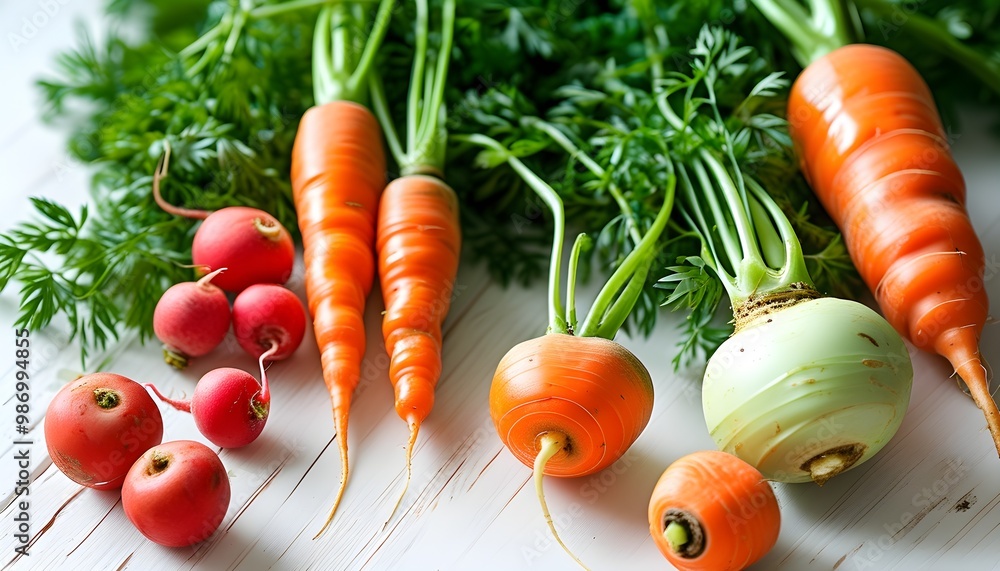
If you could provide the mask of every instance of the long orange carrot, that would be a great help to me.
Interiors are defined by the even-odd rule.
[[[365,351],[364,308],[374,280],[375,266],[374,246],[376,209],[385,181],[385,160],[378,123],[367,109],[355,103],[336,101],[310,109],[302,118],[292,153],[292,183],[295,205],[304,248],[306,294],[313,323],[316,341],[321,353],[324,380],[330,393],[343,470],[341,486],[334,508],[339,504],[348,475],[347,436],[348,415],[352,394],[359,381],[361,364]]]
[[[719,451],[699,451],[678,459],[663,472],[651,495],[648,510],[650,532],[655,544],[674,567],[686,571],[736,571],[744,569],[760,559],[775,545],[780,529],[780,510],[772,489],[758,470],[735,456]]]
[[[851,256],[890,323],[917,347],[945,356],[968,387],[975,402],[983,410],[997,449],[1000,454],[1000,413],[989,391],[987,374],[977,345],[989,311],[984,283],[984,252],[965,208],[964,180],[947,147],[946,136],[929,89],[914,68],[898,53],[871,45],[849,45],[833,52],[808,67],[796,81],[788,104],[792,136],[799,146],[805,172],[818,197],[842,231]]]
[[[383,330],[386,349],[391,357],[389,375],[394,388],[396,412],[409,426],[410,434],[406,448],[406,481],[390,518],[403,500],[412,474],[412,452],[422,423],[430,413],[434,402],[434,391],[442,369],[442,324],[448,312],[458,267],[461,241],[458,200],[453,190],[442,180],[447,136],[442,121],[444,88],[449,65],[455,18],[455,0],[442,2],[441,43],[435,57],[428,57],[429,17],[427,0],[417,0],[416,42],[407,109],[406,150],[397,134],[377,74],[373,74],[371,89],[373,106],[385,130],[387,142],[403,175],[387,187],[380,202],[377,233],[378,268],[385,307]],[[429,60],[435,68],[433,75],[424,72]]]
[[[458,214],[458,200],[453,190],[439,178],[423,175],[408,175],[392,181],[383,193],[378,217],[377,236],[378,267],[385,311],[382,329],[387,351],[391,356],[389,375],[395,390],[395,407],[399,416],[407,422],[411,433],[407,449],[409,457],[420,426],[433,407],[435,386],[441,373],[441,327],[448,311],[459,260],[461,238]]]
[[[798,4],[754,0],[760,9],[794,41],[804,69],[793,86],[787,107],[791,134],[799,152],[803,170],[818,197],[841,230],[855,266],[876,297],[887,320],[915,346],[945,356],[968,387],[973,398],[985,416],[996,447],[1000,455],[1000,412],[989,391],[987,373],[978,346],[989,308],[984,283],[984,252],[965,208],[965,180],[952,157],[932,94],[918,72],[898,52],[866,44],[849,44],[845,14],[841,2],[811,2],[813,10],[826,10],[804,19]],[[829,21],[820,35],[804,33],[808,22]]]
[[[380,196],[386,181],[386,161],[380,129],[374,114],[357,102],[366,98],[367,75],[390,18],[394,1],[382,0],[373,28],[356,63],[352,59],[348,8],[340,4],[324,8],[317,21],[314,49],[314,83],[317,104],[302,116],[292,151],[291,184],[304,250],[306,294],[322,363],[323,377],[330,395],[341,462],[341,480],[332,509],[317,537],[329,526],[343,496],[349,476],[347,421],[353,393],[358,384],[365,350],[364,307],[374,281],[375,263],[374,249],[376,213]]]

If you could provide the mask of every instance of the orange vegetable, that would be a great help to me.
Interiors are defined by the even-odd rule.
[[[455,22],[456,0],[444,0],[441,5],[438,53],[429,54],[430,18],[428,0],[417,0],[414,57],[407,101],[405,143],[397,133],[379,76],[374,72],[370,81],[372,106],[384,129],[388,146],[403,176],[393,181],[385,190],[380,204],[377,231],[378,266],[385,310],[382,328],[386,349],[391,357],[389,375],[395,391],[395,410],[408,426],[410,433],[406,449],[406,480],[393,514],[404,498],[412,473],[412,454],[421,424],[428,417],[434,402],[434,390],[442,370],[442,324],[448,313],[459,261],[461,242],[458,199],[454,191],[442,180],[448,138],[444,123],[444,90],[450,62]]]
[[[966,211],[964,179],[948,148],[945,132],[929,89],[912,65],[896,52],[877,46],[855,44],[838,48],[808,65],[792,87],[788,108],[791,133],[799,151],[804,172],[820,200],[840,228],[853,261],[875,296],[888,322],[917,347],[946,357],[969,389],[977,405],[983,410],[996,447],[1000,454],[1000,413],[989,391],[987,373],[978,346],[989,308],[984,283],[984,252]]]
[[[719,451],[700,451],[682,457],[669,466],[660,477],[651,495],[648,512],[650,531],[656,545],[672,565],[681,571],[735,571],[744,569],[764,556],[776,543],[780,528],[780,513],[776,498],[769,484],[757,470],[735,456]]]
[[[576,477],[590,475],[607,467],[620,458],[639,435],[650,419],[653,401],[653,385],[648,371],[632,353],[616,342],[598,337],[584,337],[562,334],[549,334],[517,344],[501,360],[495,372],[490,393],[490,412],[501,440],[522,463],[532,467],[546,439],[558,435],[564,442],[545,464],[544,474],[562,477]]]
[[[391,357],[389,375],[395,391],[395,409],[411,430],[407,449],[407,466],[421,424],[430,412],[434,402],[434,390],[441,372],[442,324],[448,311],[459,260],[461,238],[458,214],[458,200],[453,190],[439,178],[415,174],[396,179],[385,188],[378,214],[377,237],[378,267],[385,308],[382,330],[387,351]]]
[[[548,526],[557,542],[580,566],[585,567],[559,537],[544,497],[542,482],[545,474],[563,477],[587,476],[606,468],[620,458],[640,435],[652,415],[653,387],[649,372],[631,352],[613,340],[640,295],[661,234],[672,210],[676,182],[672,175],[659,213],[650,228],[604,284],[582,323],[577,323],[575,301],[576,269],[586,235],[579,235],[570,256],[565,308],[559,291],[566,214],[560,196],[499,142],[479,134],[459,138],[499,153],[544,202],[553,216],[554,228],[549,273],[549,324],[545,335],[517,344],[502,358],[493,377],[489,398],[490,414],[502,443],[525,465],[532,467],[536,494]],[[626,203],[622,208],[625,216],[633,215]]]
[[[359,382],[361,365],[365,352],[364,307],[374,281],[375,265],[374,245],[376,209],[385,181],[386,166],[379,126],[371,112],[361,105],[345,101],[333,101],[308,110],[301,120],[292,153],[292,188],[304,250],[306,294],[322,362],[323,374],[331,399],[342,465],[342,479],[333,511],[341,499],[349,474],[347,437],[348,415],[353,392]]]
[[[321,359],[323,378],[330,395],[341,463],[341,481],[329,514],[317,537],[329,526],[343,496],[349,476],[348,445],[348,418],[353,393],[360,380],[361,363],[365,353],[364,308],[375,278],[375,221],[380,196],[386,183],[386,160],[379,123],[370,110],[358,102],[367,100],[368,76],[395,6],[394,0],[380,0],[377,14],[370,26],[350,21],[360,13],[341,3],[324,6],[317,19],[313,47],[313,85],[316,104],[301,117],[292,151],[291,186],[303,247],[306,294]],[[367,39],[353,36],[363,29],[368,31]]]

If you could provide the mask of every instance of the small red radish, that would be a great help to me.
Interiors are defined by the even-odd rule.
[[[147,449],[160,443],[163,435],[162,419],[157,405],[140,384],[126,377],[111,373],[94,373],[79,378],[65,385],[50,402],[45,416],[44,431],[49,454],[57,468],[73,481],[88,487],[103,490],[120,488],[130,467]]]
[[[278,346],[268,358],[273,361],[286,359],[299,347],[304,335],[307,321],[305,309],[302,303],[294,293],[281,286],[270,284],[258,284],[249,287],[238,295],[233,304],[233,325],[236,338],[243,349],[253,356],[258,358],[274,345]]]
[[[162,295],[154,310],[153,321],[154,333],[164,345],[164,361],[180,370],[187,366],[189,358],[202,356],[210,352],[222,342],[230,326],[231,313],[228,299],[223,291],[211,282],[222,274],[225,268],[219,268],[195,282],[184,282],[173,285]]]
[[[269,415],[270,395],[264,362],[278,346],[273,344],[271,348],[260,356],[261,384],[251,375],[245,371],[233,368],[220,368],[208,372],[199,381],[190,401],[171,399],[165,396],[154,386],[148,383],[144,385],[154,392],[161,400],[179,410],[191,413],[199,430],[205,437],[218,446],[228,448],[238,448],[249,444],[257,438],[263,429]]]
[[[149,449],[132,465],[125,478],[122,494],[122,505],[128,518],[145,537],[163,546],[180,547],[192,545],[210,537],[218,528],[227,512],[231,496],[230,480],[224,466],[216,453],[205,445],[194,441],[183,440],[165,443]]]
[[[226,267],[228,271],[216,279],[216,284],[224,290],[236,293],[255,283],[286,283],[292,272],[295,253],[292,238],[287,230],[276,218],[260,209],[240,206],[227,207],[214,211],[181,208],[170,204],[162,198],[159,188],[159,181],[166,176],[169,163],[170,147],[167,143],[164,156],[154,174],[153,193],[155,202],[165,211],[173,215],[204,220],[194,235],[192,246],[192,256],[194,265],[211,269]]]
[[[240,292],[251,285],[260,283],[283,284],[288,280],[292,272],[295,252],[292,239],[288,231],[270,214],[255,208],[235,206],[221,209],[207,216],[193,238],[192,255],[194,264],[211,268],[228,267],[229,271],[218,279],[218,285],[229,292]]]

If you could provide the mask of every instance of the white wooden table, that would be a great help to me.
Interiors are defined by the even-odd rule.
[[[415,453],[413,481],[396,517],[382,528],[402,484],[405,424],[395,415],[378,324],[382,307],[379,292],[373,292],[367,313],[369,348],[351,416],[352,479],[337,517],[325,536],[313,541],[330,505],[341,474],[332,421],[313,338],[309,335],[293,359],[272,366],[273,414],[260,440],[247,448],[220,452],[231,477],[232,502],[219,532],[194,548],[166,549],[144,539],[125,518],[118,493],[82,489],[55,469],[45,453],[42,413],[53,395],[79,367],[78,349],[58,327],[32,332],[31,381],[30,556],[16,556],[14,487],[17,479],[13,387],[15,288],[0,295],[0,371],[2,375],[0,565],[16,569],[448,569],[575,569],[573,562],[551,541],[529,480],[530,471],[503,448],[488,419],[487,394],[494,367],[508,347],[542,332],[545,297],[542,289],[504,289],[490,282],[481,268],[464,267],[459,274],[456,299],[446,325],[444,368],[435,409],[422,430]],[[777,546],[755,569],[997,569],[1000,537],[1000,465],[979,411],[949,378],[950,368],[942,359],[913,352],[916,375],[911,405],[899,433],[876,458],[820,487],[809,484],[775,485],[784,523]],[[649,493],[663,468],[686,452],[715,447],[703,425],[697,370],[674,375],[670,366],[679,316],[666,314],[651,340],[620,339],[648,365],[657,387],[653,420],[622,461],[590,479],[547,480],[548,501],[566,542],[594,569],[669,569],[649,538],[645,512]],[[0,231],[29,215],[28,195],[43,195],[74,206],[88,199],[88,173],[64,153],[65,131],[43,127],[33,79],[52,70],[52,55],[72,44],[74,20],[100,24],[98,1],[53,0],[59,11],[49,17],[37,2],[7,2],[0,6],[0,67],[5,81],[0,94]],[[972,218],[984,244],[989,265],[986,284],[996,305],[1000,302],[1000,226],[1000,203],[995,194],[1000,144],[971,113],[955,141],[955,153],[967,177]],[[158,345],[127,341],[111,350],[109,370],[158,385],[176,394],[190,393],[202,373],[218,366],[256,367],[231,341],[181,374],[162,363]],[[190,416],[164,409],[165,440],[200,439]],[[983,350],[988,360],[1000,364],[1000,331],[991,324],[983,336]],[[25,18],[39,22],[32,37],[22,35]],[[289,286],[302,295],[301,266]]]

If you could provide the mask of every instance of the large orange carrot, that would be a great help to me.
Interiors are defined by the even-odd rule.
[[[352,395],[359,381],[361,364],[365,351],[364,308],[374,280],[375,264],[374,248],[376,211],[385,180],[386,167],[379,126],[375,118],[364,106],[337,100],[308,110],[301,120],[292,155],[292,183],[295,205],[304,248],[306,294],[322,362],[324,380],[330,393],[343,470],[339,501],[348,477],[347,437],[348,414]]]
[[[343,496],[349,476],[347,421],[353,393],[358,384],[365,350],[364,307],[375,277],[375,222],[379,199],[386,182],[386,161],[378,119],[358,101],[367,99],[367,76],[386,29],[395,2],[382,0],[374,24],[360,54],[351,53],[350,48],[360,43],[349,36],[356,27],[346,23],[352,14],[342,3],[324,7],[317,21],[314,45],[314,84],[316,105],[302,116],[292,151],[291,180],[295,206],[304,249],[306,294],[321,357],[323,377],[330,395],[341,462],[341,481],[331,511],[317,537],[329,526]]]
[[[733,455],[718,451],[700,451],[685,456],[672,463],[660,477],[651,495],[648,510],[650,532],[655,544],[674,567],[687,571],[736,571],[744,569],[763,557],[775,544],[780,530],[780,513],[778,504],[770,485],[755,468]]]
[[[377,232],[378,269],[385,306],[383,333],[386,349],[391,357],[389,375],[394,388],[396,412],[409,426],[410,434],[406,448],[406,480],[393,514],[403,500],[412,472],[412,452],[422,423],[430,413],[434,402],[434,390],[442,370],[442,324],[448,312],[459,261],[461,238],[457,195],[442,179],[447,136],[442,121],[444,88],[449,66],[455,15],[455,0],[442,2],[441,43],[435,57],[428,57],[429,17],[427,0],[417,0],[416,42],[407,109],[406,150],[397,135],[378,76],[373,74],[371,91],[373,106],[385,130],[388,145],[403,175],[387,187],[380,203]],[[425,73],[428,60],[434,65],[434,74]]]
[[[989,391],[987,373],[978,347],[989,308],[984,285],[984,252],[965,208],[964,180],[949,151],[946,135],[930,90],[916,70],[899,54],[883,47],[848,43],[846,18],[840,2],[812,2],[813,9],[827,11],[804,19],[797,4],[755,0],[759,8],[796,43],[797,53],[805,68],[792,87],[788,105],[789,126],[806,176],[823,205],[840,228],[853,261],[889,322],[917,347],[946,356],[985,415],[995,446],[1000,454],[1000,413]],[[805,33],[809,22],[828,21],[822,34]],[[830,35],[830,27],[840,30]]]
[[[965,208],[965,181],[950,153],[943,128],[929,89],[914,68],[897,52],[870,45],[851,45],[840,48],[809,66],[794,84],[789,102],[790,131],[800,150],[804,172],[827,211],[840,227],[851,257],[889,322],[917,347],[945,356],[968,387],[975,402],[983,410],[997,448],[1000,453],[1000,414],[990,392],[978,345],[989,309],[984,283],[984,252]]]

